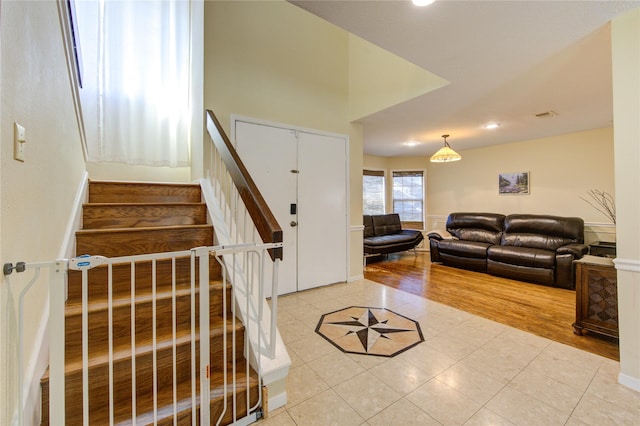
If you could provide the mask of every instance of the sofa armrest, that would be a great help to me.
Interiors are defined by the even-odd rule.
[[[588,253],[589,248],[584,244],[574,243],[566,245],[560,247],[555,251],[559,255],[565,254],[569,254],[573,255],[575,259],[579,259]]]
[[[458,238],[452,235],[452,234],[445,230],[433,230],[428,233],[428,238],[430,239],[443,240],[447,240],[451,239],[453,240],[458,239]]]

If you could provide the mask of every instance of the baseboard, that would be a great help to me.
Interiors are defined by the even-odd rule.
[[[640,392],[640,379],[621,373],[619,373],[618,380],[619,383],[637,392]]]
[[[284,392],[279,394],[273,397],[269,397],[268,404],[269,411],[273,411],[277,409],[286,405],[287,401],[287,395],[286,391]]]
[[[364,279],[364,275],[362,274],[358,275],[349,277],[347,282],[351,282],[358,281]]]

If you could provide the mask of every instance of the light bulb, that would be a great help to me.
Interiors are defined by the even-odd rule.
[[[412,0],[412,3],[416,6],[421,6],[419,7],[426,6],[431,4],[436,0]]]

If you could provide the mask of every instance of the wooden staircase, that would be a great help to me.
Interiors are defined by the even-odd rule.
[[[154,423],[154,382],[158,424],[173,424],[175,387],[178,424],[192,424],[191,313],[190,257],[175,260],[175,301],[172,295],[172,260],[156,260],[155,313],[152,297],[152,261],[135,264],[135,287],[132,292],[131,263],[115,264],[112,269],[113,343],[113,390],[114,424],[131,424],[134,415],[131,389],[135,388],[135,414],[137,425]],[[213,245],[213,227],[207,223],[206,205],[201,202],[200,186],[187,184],[157,184],[114,182],[89,182],[89,202],[83,206],[83,229],[76,233],[76,253],[112,257],[186,250],[196,247]],[[259,381],[251,368],[247,382],[243,327],[239,320],[233,321],[231,313],[231,285],[223,285],[221,268],[215,258],[210,258],[209,288],[210,306],[211,396],[210,412],[213,424],[225,408],[222,398],[224,388],[223,373],[227,370],[228,375],[226,412],[222,424],[232,423],[234,399],[237,407],[237,419],[246,416],[247,394],[253,407],[258,399]],[[109,354],[108,271],[105,265],[88,270],[89,424],[109,424]],[[82,360],[82,293],[81,272],[69,271],[69,285],[65,316],[65,336],[66,424],[81,424],[83,419]],[[42,424],[49,425],[49,372],[42,379]],[[234,335],[237,379],[235,389],[231,384],[232,362],[223,365],[223,355],[226,350],[228,360],[232,359]],[[226,348],[223,344],[223,293],[227,297]],[[132,351],[132,299],[135,316],[135,347]],[[154,327],[156,352],[154,362],[153,341]],[[199,378],[194,387],[199,394]],[[195,340],[197,355],[200,341]],[[199,314],[196,307],[196,328]]]

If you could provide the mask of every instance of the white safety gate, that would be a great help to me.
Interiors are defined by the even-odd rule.
[[[269,286],[271,294],[277,294],[277,265],[270,268],[271,276],[265,277],[265,262],[271,262],[268,251],[282,247],[281,243],[258,244],[250,243],[230,246],[201,247],[186,251],[108,258],[100,256],[82,256],[67,260],[38,263],[20,263],[15,267],[10,264],[5,265],[4,274],[34,270],[34,276],[21,292],[19,300],[19,371],[23,371],[24,346],[22,329],[24,325],[24,297],[39,277],[42,269],[49,268],[50,313],[49,320],[50,360],[50,403],[49,422],[53,425],[65,424],[65,307],[68,271],[82,271],[82,349],[83,425],[93,424],[89,412],[89,373],[88,356],[89,334],[88,271],[97,267],[108,268],[108,309],[109,361],[109,424],[115,424],[114,390],[113,315],[112,285],[114,265],[129,264],[131,271],[131,301],[136,299],[136,266],[142,262],[152,264],[152,309],[154,412],[154,424],[157,420],[158,408],[156,399],[158,394],[155,291],[157,282],[156,269],[157,263],[170,261],[172,265],[173,341],[173,418],[176,425],[178,414],[178,403],[176,373],[176,334],[175,325],[176,275],[176,259],[190,257],[191,285],[191,412],[192,424],[219,424],[226,413],[228,399],[233,398],[231,418],[234,424],[249,424],[261,417],[261,384],[258,388],[258,401],[251,406],[250,387],[251,367],[261,377],[261,354],[272,358],[274,351],[275,327],[276,315],[267,316],[274,324],[263,324],[264,287]],[[222,370],[224,378],[224,411],[215,418],[210,418],[210,345],[200,344],[196,355],[196,341],[210,342],[209,261],[220,262],[224,289],[228,280],[232,283],[231,301],[223,289],[223,324],[227,327],[227,318],[231,322],[231,351],[223,350]],[[246,408],[238,411],[236,394],[226,389],[237,389],[235,321],[241,321],[245,329],[244,355],[247,360],[243,376],[246,381]],[[131,356],[131,388],[132,423],[136,425],[136,356]],[[135,303],[131,303],[131,346],[136,347]],[[223,348],[227,346],[227,329],[223,333]],[[24,424],[20,408],[18,424]],[[239,411],[249,415],[238,419]],[[229,373],[226,365],[233,365]],[[20,378],[19,389],[24,389]],[[196,308],[196,293],[199,301]]]

